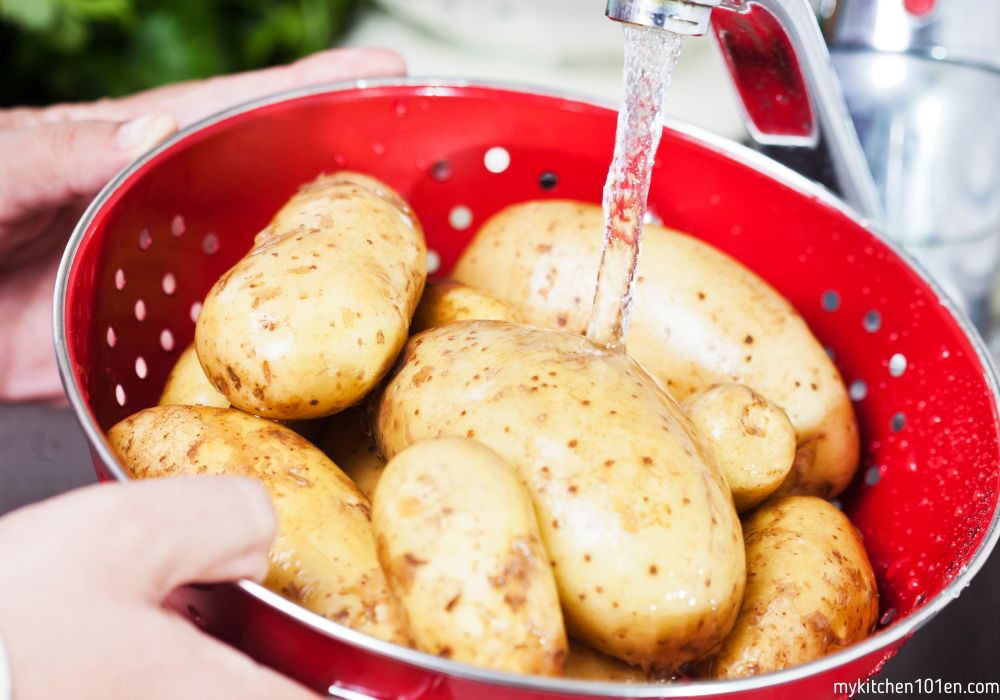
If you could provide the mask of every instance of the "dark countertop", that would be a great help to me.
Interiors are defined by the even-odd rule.
[[[1000,681],[1000,554],[995,554],[964,593],[915,636],[898,655],[887,663],[880,677],[898,681],[932,678],[947,682]],[[73,415],[68,410],[34,405],[0,405],[0,513],[94,481],[94,475],[86,442]],[[934,693],[924,693],[921,697],[934,697]],[[874,694],[857,697],[879,697]]]

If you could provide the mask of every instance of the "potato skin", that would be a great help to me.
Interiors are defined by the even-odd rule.
[[[369,499],[373,499],[376,486],[381,477],[386,464],[379,452],[367,418],[367,410],[363,405],[342,412],[330,418],[319,442],[319,447],[358,487]]]
[[[395,456],[387,466],[374,502],[373,521],[379,556],[392,590],[405,612],[416,646],[424,651],[459,661],[505,671],[544,675],[560,675],[567,655],[567,642],[554,578],[539,532],[530,497],[512,469],[491,449],[467,438],[448,437],[416,443]]]
[[[702,439],[711,447],[717,463],[730,488],[738,512],[743,512],[758,504],[779,488],[792,467],[796,446],[794,429],[784,411],[746,386],[731,383],[713,386],[704,392],[690,396],[683,404],[683,408]]]
[[[410,320],[422,291],[426,275],[426,248],[421,227],[399,195],[377,180],[355,173],[343,172],[322,176],[301,188],[256,238],[253,249],[220,278],[207,295],[194,334],[199,359],[213,384],[234,406],[259,416],[280,419],[303,419],[327,416],[357,403],[383,378],[407,338]]]
[[[161,406],[140,411],[112,427],[107,438],[125,466],[136,478],[153,478],[192,474],[229,474],[256,478],[270,491],[278,517],[278,532],[270,553],[271,564],[265,586],[328,618],[378,638],[404,644],[409,640],[401,612],[391,594],[377,558],[370,520],[370,502],[338,468],[306,440],[282,425],[235,410],[192,406]]]
[[[493,321],[468,321],[428,331],[410,340],[397,373],[389,382],[376,407],[376,434],[382,453],[391,458],[411,443],[444,435],[465,435],[490,447],[517,470],[534,501],[544,542],[552,560],[569,632],[592,646],[635,665],[670,669],[715,652],[736,618],[745,580],[742,538],[729,490],[678,405],[625,354],[600,350],[584,338],[552,330]]]
[[[584,644],[575,641],[571,641],[563,675],[570,679],[595,681],[600,682],[642,683],[650,680],[649,675],[641,669],[627,664],[617,659],[592,649]]]
[[[230,401],[214,387],[205,375],[197,356],[194,345],[193,343],[182,352],[167,379],[158,405],[200,405],[221,408],[230,408]]]
[[[847,517],[828,502],[814,497],[792,496],[770,500],[746,516],[743,521],[748,571],[747,589],[739,619],[719,654],[710,664],[710,676],[717,678],[736,678],[779,670],[816,659],[862,640],[872,632],[878,617],[878,595],[874,574],[860,539]]]
[[[464,284],[450,280],[429,282],[426,286],[413,318],[411,326],[411,334],[415,334],[431,328],[465,320],[498,320],[515,322],[519,320],[514,312],[504,303],[492,295]]]
[[[787,412],[797,433],[796,462],[780,491],[830,497],[843,491],[857,468],[859,453],[857,426],[851,405],[837,370],[794,308],[764,281],[730,257],[695,238],[649,224],[644,229],[630,331],[627,340],[628,352],[679,400],[723,381],[748,385]],[[513,205],[486,221],[453,270],[453,278],[493,294],[511,306],[523,322],[584,333],[592,304],[603,239],[603,216],[599,206],[571,201],[546,201]]]

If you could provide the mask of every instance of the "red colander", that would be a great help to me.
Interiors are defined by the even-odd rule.
[[[862,463],[856,479],[840,501],[860,531],[877,574],[882,608],[878,633],[860,644],[809,664],[748,679],[663,685],[617,684],[535,678],[480,669],[381,642],[317,616],[251,582],[179,590],[171,602],[194,623],[313,688],[334,697],[390,700],[597,697],[829,698],[845,694],[835,683],[856,681],[876,672],[910,635],[957,596],[984,562],[1000,534],[997,511],[1000,452],[996,379],[980,340],[934,285],[902,255],[826,191],[758,154],[685,125],[666,127],[654,171],[649,207],[666,225],[692,233],[736,257],[770,282],[796,306],[834,358],[850,390],[862,431]],[[54,323],[59,365],[69,397],[91,445],[96,469],[103,478],[126,479],[103,434],[121,418],[155,403],[170,368],[192,337],[201,300],[213,282],[249,248],[253,236],[298,187],[323,171],[350,168],[370,173],[392,185],[411,203],[426,230],[432,276],[445,275],[480,223],[506,205],[536,198],[573,198],[599,202],[613,147],[616,111],[576,99],[496,86],[395,79],[286,93],[223,113],[185,130],[119,175],[94,201],[72,236],[58,277]]]

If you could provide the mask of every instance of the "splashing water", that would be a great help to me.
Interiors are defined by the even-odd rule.
[[[603,195],[605,222],[605,239],[592,312],[586,335],[596,344],[610,348],[622,347],[628,330],[634,282],[653,161],[662,130],[662,107],[665,94],[682,48],[683,37],[667,30],[625,25],[625,66],[624,73],[625,97],[618,119],[615,149]]]

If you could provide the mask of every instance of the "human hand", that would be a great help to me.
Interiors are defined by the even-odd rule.
[[[339,80],[404,73],[405,66],[395,53],[376,50],[347,49],[322,52],[286,66],[162,87],[120,99],[48,107],[0,110],[0,329],[0,401],[60,399],[63,395],[51,346],[50,322],[54,282],[60,255],[70,232],[89,201],[117,171],[180,128],[222,109],[281,90]]]
[[[185,698],[239,698],[243,700],[316,700],[314,694],[203,633],[162,604],[175,587],[189,583],[214,583],[242,578],[263,579],[268,567],[267,553],[275,533],[275,516],[264,488],[252,480],[235,477],[200,476],[89,487],[0,517],[0,550],[5,564],[0,569],[0,634],[6,647],[16,700],[139,698],[151,700]]]

